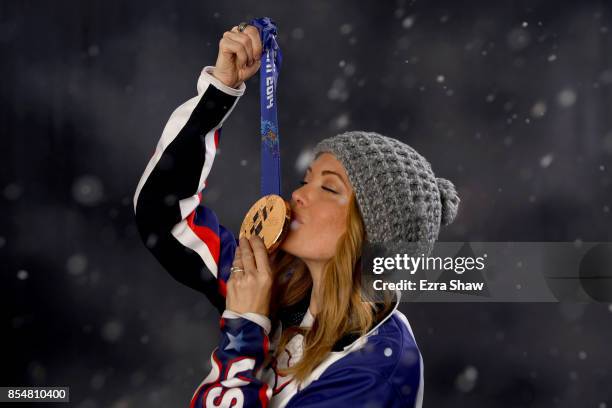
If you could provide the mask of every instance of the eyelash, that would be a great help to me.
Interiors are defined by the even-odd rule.
[[[323,186],[322,189],[329,192],[334,194],[338,194],[339,193],[333,190]],[[302,186],[309,183],[302,181],[299,183],[301,187]]]

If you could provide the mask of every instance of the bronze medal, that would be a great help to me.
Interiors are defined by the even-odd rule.
[[[257,235],[261,237],[269,254],[278,248],[288,233],[291,221],[291,209],[288,203],[281,197],[272,193],[261,198],[250,208],[241,225],[239,237],[244,237],[249,238],[253,235]]]

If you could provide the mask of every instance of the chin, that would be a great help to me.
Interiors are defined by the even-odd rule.
[[[299,243],[296,243],[295,235],[290,232],[284,241],[280,244],[280,249],[287,253],[291,255],[298,256],[298,253],[297,255],[296,250],[300,247]]]
[[[283,251],[304,261],[309,260],[318,262],[328,260],[334,255],[325,253],[327,251],[321,251],[319,246],[312,246],[312,240],[302,238],[290,233],[290,235],[281,243],[280,247]]]
[[[301,259],[309,257],[307,252],[309,248],[308,243],[301,239],[295,232],[290,232],[286,239],[281,243],[280,248],[285,252]]]

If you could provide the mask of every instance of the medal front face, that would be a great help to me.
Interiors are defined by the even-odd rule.
[[[278,195],[268,195],[259,199],[250,209],[246,215],[241,225],[239,237],[244,237],[249,238],[253,235],[257,235],[261,237],[269,253],[272,253],[280,244],[287,234],[291,220],[291,210],[288,203]]]

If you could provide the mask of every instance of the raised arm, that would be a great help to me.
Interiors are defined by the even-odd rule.
[[[214,212],[204,205],[206,181],[212,167],[221,135],[221,127],[247,88],[243,82],[258,71],[261,49],[256,60],[253,56],[253,45],[248,51],[241,34],[240,42],[233,36],[239,34],[227,32],[219,44],[219,55],[215,67],[205,67],[200,76],[197,85],[198,94],[177,108],[172,114],[164,129],[156,149],[139,182],[134,197],[134,207],[138,229],[145,245],[176,280],[206,295],[221,313],[225,307],[225,286],[236,246],[235,236],[220,224]],[[253,38],[259,41],[259,36],[246,38]]]
[[[205,293],[218,310],[223,310],[223,283],[216,280],[227,259],[231,263],[235,246],[235,240],[231,232],[220,226],[215,214],[202,204],[207,177],[211,170],[220,138],[222,125],[245,90],[244,84],[238,89],[233,89],[223,84],[211,75],[212,67],[205,67],[198,81],[198,95],[184,103],[174,111],[165,127],[156,149],[141,178],[134,197],[134,207],[138,229],[145,245],[175,279],[194,289]]]

